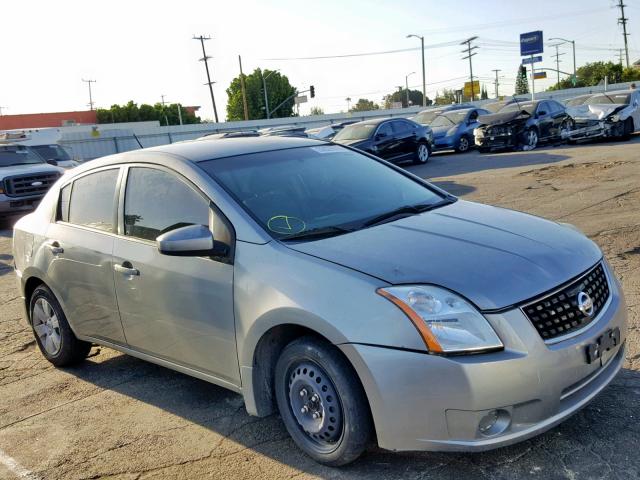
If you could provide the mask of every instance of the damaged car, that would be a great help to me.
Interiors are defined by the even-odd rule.
[[[592,95],[581,104],[567,107],[567,113],[572,117],[574,124],[574,129],[568,133],[568,140],[572,142],[595,138],[608,138],[629,139],[631,134],[635,132],[640,124],[640,91],[634,90],[620,90]]]
[[[480,152],[487,152],[491,150],[509,148],[527,150],[533,150],[541,142],[559,142],[568,135],[573,126],[573,119],[565,112],[565,107],[555,100],[539,100],[522,103],[518,102],[506,105],[496,113],[478,116],[478,122],[482,125],[474,130],[475,143]]]

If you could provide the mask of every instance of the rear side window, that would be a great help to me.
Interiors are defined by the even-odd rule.
[[[388,136],[393,136],[393,132],[390,121],[386,123],[383,123],[378,129],[376,133],[378,134],[382,134]]]
[[[71,190],[71,183],[61,189],[60,194],[60,198],[58,206],[57,219],[65,222],[69,222],[69,205]]]
[[[114,200],[119,169],[109,169],[90,174],[75,180],[72,187],[68,218],[69,222],[75,224],[111,232],[114,226]]]
[[[207,201],[192,188],[172,174],[156,169],[141,167],[133,167],[129,171],[125,195],[124,218],[125,235],[153,241],[161,234],[179,227],[197,224],[209,227],[209,206]]]
[[[397,121],[393,121],[392,124],[393,126],[393,130],[397,133],[401,133],[399,134],[405,133],[411,130],[411,127],[409,123],[404,121],[399,120]]]

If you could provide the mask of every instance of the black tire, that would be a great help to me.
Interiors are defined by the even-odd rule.
[[[537,129],[534,127],[529,127],[524,133],[522,138],[522,142],[520,146],[520,150],[527,151],[534,150],[537,146],[539,142],[539,135]]]
[[[624,127],[623,131],[622,140],[628,140],[632,137],[631,136],[635,129],[633,119],[630,117],[624,121]]]
[[[469,151],[472,147],[473,146],[473,142],[471,140],[467,135],[462,135],[464,136],[461,136],[455,148],[455,151],[459,153],[465,153]]]
[[[54,295],[48,287],[41,285],[34,290],[29,302],[29,311],[32,328],[35,339],[44,357],[56,367],[61,367],[75,364],[85,359],[90,351],[92,344],[87,342],[81,341],[76,338],[68,323],[63,311]],[[57,326],[47,325],[41,322],[42,318],[39,312],[43,305],[49,305],[55,315]],[[53,334],[57,334],[58,346],[55,351],[48,350],[46,338],[46,334],[39,334],[37,330],[42,331],[39,327],[45,328]]]
[[[275,390],[278,407],[285,426],[296,444],[313,459],[319,463],[330,466],[341,466],[354,461],[363,453],[373,433],[372,421],[367,399],[359,380],[351,366],[338,349],[327,343],[313,337],[302,337],[290,343],[282,352],[275,369]],[[320,414],[318,419],[314,414]],[[318,396],[314,402],[314,395]]]
[[[431,155],[431,148],[427,142],[419,142],[416,148],[416,153],[415,151],[413,163],[421,165],[427,163]],[[426,157],[425,155],[426,152]]]

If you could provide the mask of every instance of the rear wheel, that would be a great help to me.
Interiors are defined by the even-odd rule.
[[[466,135],[462,135],[464,136],[461,136],[455,149],[457,152],[462,153],[467,152],[471,147],[471,143],[469,139]]]
[[[276,399],[284,424],[295,442],[302,450],[319,463],[331,466],[345,465],[357,459],[365,449],[372,434],[372,423],[367,399],[356,375],[340,351],[323,341],[310,337],[304,337],[290,343],[283,351],[276,365],[275,378]]]
[[[78,340],[72,331],[56,298],[48,287],[42,285],[36,288],[30,300],[30,315],[32,327],[37,344],[45,358],[54,365],[58,367],[67,366],[82,361],[88,354],[91,348],[91,343]]]
[[[417,147],[414,159],[414,163],[419,164],[424,164],[428,162],[430,155],[430,150],[428,144],[424,142],[420,142]]]

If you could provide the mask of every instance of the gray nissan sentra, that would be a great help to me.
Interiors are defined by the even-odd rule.
[[[318,462],[335,466],[354,461],[374,438],[382,449],[401,450],[479,451],[519,442],[551,428],[591,401],[614,377],[623,363],[626,333],[626,308],[619,282],[598,247],[573,227],[522,213],[460,200],[395,166],[350,148],[302,138],[264,137],[188,142],[109,156],[70,170],[53,186],[35,212],[20,219],[14,230],[14,253],[17,276],[29,321],[42,354],[57,367],[81,362],[96,343],[200,378],[242,394],[249,414],[265,416],[278,411],[296,444]]]

